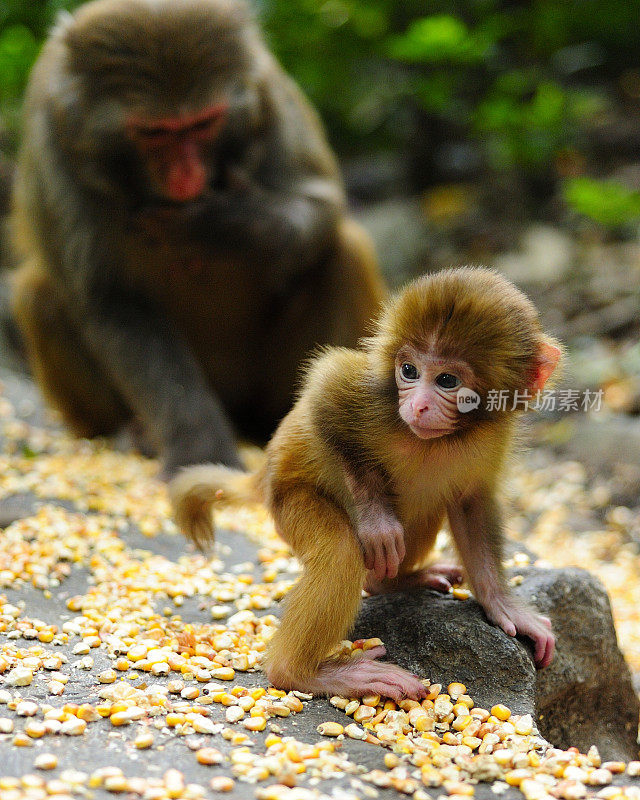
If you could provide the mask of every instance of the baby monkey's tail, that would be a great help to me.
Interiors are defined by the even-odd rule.
[[[182,532],[202,551],[209,551],[214,543],[215,533],[213,519],[214,508],[234,507],[249,503],[262,501],[261,480],[261,473],[248,473],[218,464],[204,464],[185,468],[170,482],[169,491],[173,506],[175,519]]]

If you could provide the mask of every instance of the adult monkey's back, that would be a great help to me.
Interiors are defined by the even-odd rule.
[[[57,24],[34,69],[25,103],[25,130],[16,191],[17,231],[28,258],[15,277],[13,305],[37,380],[73,430],[84,436],[106,435],[137,419],[151,444],[163,457],[167,475],[183,465],[205,461],[238,464],[234,430],[257,439],[267,436],[289,407],[299,362],[317,343],[353,344],[376,309],[383,291],[369,238],[346,216],[342,181],[315,112],[268,52],[244,5],[234,0],[94,0]]]

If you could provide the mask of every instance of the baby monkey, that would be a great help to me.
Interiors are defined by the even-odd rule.
[[[418,278],[392,297],[375,323],[372,337],[362,340],[359,349],[329,348],[309,364],[298,401],[279,426],[267,448],[265,467],[251,476],[217,464],[189,467],[175,478],[171,488],[177,523],[200,548],[213,542],[212,507],[252,501],[264,501],[273,516],[279,535],[289,544],[303,565],[303,575],[288,595],[281,625],[271,642],[266,661],[266,674],[277,688],[353,696],[376,693],[396,699],[424,697],[425,689],[417,677],[395,665],[376,660],[386,652],[382,646],[346,661],[330,654],[353,626],[360,605],[362,589],[378,593],[425,585],[445,591],[462,577],[458,567],[425,564],[446,516],[468,579],[488,618],[511,636],[521,635],[532,639],[536,664],[543,668],[551,662],[555,643],[549,620],[521,604],[508,590],[501,568],[503,533],[498,493],[524,396],[542,390],[561,357],[560,347],[543,333],[535,307],[512,283],[491,270],[461,267]],[[498,396],[502,402],[487,404],[487,398]]]

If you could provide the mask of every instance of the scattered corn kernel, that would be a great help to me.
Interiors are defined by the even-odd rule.
[[[211,789],[215,792],[227,792],[232,791],[235,785],[235,781],[227,776],[217,776],[212,778],[209,785]]]
[[[344,727],[338,723],[332,721],[328,721],[320,724],[317,728],[318,733],[324,736],[328,736],[335,737],[340,735],[344,733]]]
[[[0,720],[0,733],[4,734],[8,734],[13,732],[14,728],[14,721],[10,718],[2,717]]]
[[[197,762],[204,765],[218,765],[223,762],[224,758],[220,751],[211,747],[204,748],[200,748],[195,754]]]
[[[226,721],[230,723],[234,723],[240,721],[245,715],[245,711],[238,705],[234,706],[231,706],[226,709],[225,715]]]
[[[211,675],[212,678],[222,680],[232,680],[235,676],[235,670],[230,667],[221,667],[216,669],[212,670]]]
[[[47,729],[44,723],[38,720],[29,720],[24,727],[24,732],[31,738],[36,739],[41,738],[47,733]]]
[[[515,732],[520,735],[528,735],[532,733],[533,727],[533,720],[531,714],[527,714],[519,718],[515,723]]]
[[[266,727],[267,721],[265,717],[260,716],[256,716],[244,720],[243,724],[246,729],[253,731],[263,731]]]
[[[360,727],[354,723],[351,723],[344,728],[345,734],[350,738],[360,740],[364,740],[366,737],[366,732]]]
[[[134,740],[134,746],[138,749],[147,749],[153,745],[154,741],[154,734],[150,731],[144,731],[139,733]]]
[[[491,709],[491,714],[498,719],[504,721],[508,720],[511,715],[510,709],[504,705],[500,704],[496,704]]]
[[[41,770],[51,770],[55,769],[58,765],[58,761],[57,757],[53,754],[49,753],[42,753],[35,757],[34,763],[34,767]]]

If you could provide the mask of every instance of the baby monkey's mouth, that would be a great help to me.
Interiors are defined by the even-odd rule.
[[[410,430],[420,439],[428,439],[437,438],[451,433],[455,430],[453,426],[445,428],[438,428],[431,426],[422,426],[414,423],[409,425]]]

